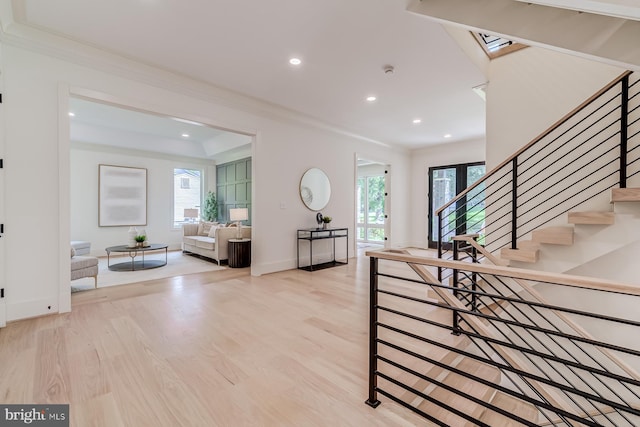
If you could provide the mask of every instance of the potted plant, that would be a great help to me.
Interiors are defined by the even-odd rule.
[[[332,220],[332,217],[326,215],[322,217],[323,225],[323,229],[327,229],[329,225],[329,224]]]
[[[146,235],[137,235],[135,238],[137,248],[138,247],[144,247],[144,243],[146,239]]]
[[[218,206],[216,196],[216,194],[210,191],[209,191],[204,201],[204,206],[202,212],[202,218],[206,221],[215,221],[217,217],[218,211]]]

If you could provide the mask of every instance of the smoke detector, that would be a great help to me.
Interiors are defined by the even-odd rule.
[[[388,75],[390,75],[394,73],[394,67],[391,65],[385,65],[383,68],[384,73]]]

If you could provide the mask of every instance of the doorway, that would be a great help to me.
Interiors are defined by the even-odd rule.
[[[358,158],[356,190],[356,240],[360,246],[386,246],[389,241],[389,182],[390,178],[389,165]]]
[[[435,214],[440,208],[485,175],[486,170],[484,162],[470,163],[436,167],[429,168],[429,186],[428,239],[430,248],[436,248],[440,232],[444,233],[442,242],[448,242],[453,235],[476,233],[484,228],[484,202],[474,203],[454,203],[445,209],[443,218],[451,218],[450,221],[443,221],[442,230],[438,230],[438,218]],[[470,202],[474,198],[484,201],[484,182],[466,195],[465,200]],[[473,218],[468,225],[464,218]]]

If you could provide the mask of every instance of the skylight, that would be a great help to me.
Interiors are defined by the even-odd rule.
[[[484,33],[472,33],[490,59],[493,59],[503,55],[526,47],[527,46],[505,38]]]

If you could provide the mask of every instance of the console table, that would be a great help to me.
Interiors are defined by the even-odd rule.
[[[348,228],[336,228],[330,229],[312,228],[310,229],[301,229],[297,230],[297,268],[303,270],[310,271],[342,265],[348,264]],[[313,259],[313,250],[314,242],[319,241],[326,241],[331,239],[332,247],[332,257],[331,261],[314,264]],[[300,241],[309,241],[309,265],[300,266]],[[336,239],[344,238],[346,243],[345,248],[346,249],[344,262],[336,260]]]

